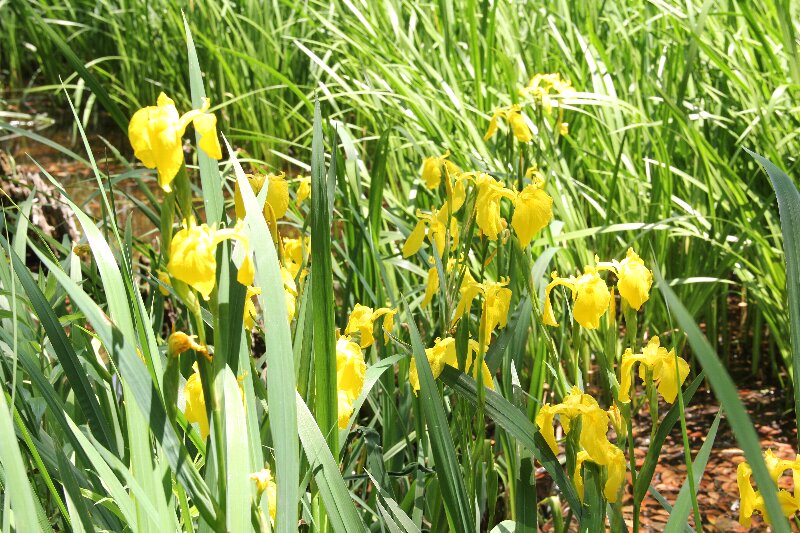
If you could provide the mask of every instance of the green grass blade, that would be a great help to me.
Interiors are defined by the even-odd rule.
[[[680,411],[679,406],[676,402],[661,421],[655,435],[652,439],[640,471],[637,473],[636,482],[634,486],[634,500],[638,502],[642,501],[647,492],[653,477],[661,450],[666,439],[670,434],[673,428],[680,418]],[[705,373],[701,372],[683,392],[684,405],[688,405],[698,388],[705,378]]]
[[[685,530],[687,520],[692,509],[690,485],[688,479],[683,485],[675,502],[665,529],[665,533],[679,533]],[[695,486],[698,486],[704,472],[712,449],[714,444],[721,417],[722,412],[720,411],[715,418],[703,444],[693,462],[693,469]],[[695,527],[701,528],[701,524],[695,524]]]
[[[358,513],[336,462],[328,447],[328,445],[307,406],[298,393],[296,393],[296,407],[298,415],[298,428],[301,441],[318,489],[324,503],[326,512],[334,531],[363,532],[367,531]]]
[[[218,384],[222,380],[225,441],[227,486],[226,505],[226,517],[228,531],[247,531],[250,527],[250,513],[252,497],[251,492],[252,482],[249,478],[250,470],[250,457],[248,451],[248,434],[242,397],[237,380],[230,369],[226,367],[217,375]]]
[[[296,392],[292,343],[286,308],[284,289],[276,251],[267,225],[258,202],[239,162],[229,144],[225,141],[246,209],[245,219],[250,244],[254,249],[256,269],[256,284],[264,291],[258,297],[260,306],[265,316],[271,317],[265,331],[265,342],[268,368],[267,377],[267,388],[270,422],[275,454],[277,494],[277,508],[276,527],[278,531],[285,532],[296,530],[298,514],[299,490],[299,452],[297,411],[293,398]]]
[[[789,527],[781,509],[773,483],[763,459],[759,438],[739,396],[736,388],[727,371],[683,304],[663,279],[657,267],[654,271],[654,277],[667,305],[681,328],[686,333],[693,352],[705,371],[714,393],[723,408],[728,414],[728,419],[737,441],[752,469],[756,484],[764,498],[767,513],[770,518],[774,532],[788,533]]]
[[[791,179],[780,169],[765,158],[745,148],[746,151],[764,167],[772,183],[778,202],[786,266],[786,271],[790,332],[792,354],[792,371],[794,387],[795,415],[797,422],[800,428],[800,193]]]
[[[581,518],[581,505],[576,491],[571,481],[567,478],[559,461],[552,453],[548,445],[535,426],[527,418],[524,413],[496,392],[487,389],[485,392],[486,414],[530,451],[553,479],[567,500],[579,522]],[[454,389],[454,391],[474,405],[477,405],[477,384],[472,378],[452,367],[446,365],[440,377],[442,381]]]
[[[311,162],[312,192],[311,197],[312,207],[310,215],[311,237],[311,303],[313,310],[314,366],[315,372],[315,393],[314,414],[334,456],[338,458],[338,416],[337,387],[334,308],[335,304],[333,292],[331,246],[331,219],[325,163],[321,113],[319,103],[315,102]]]
[[[473,519],[472,505],[468,498],[463,475],[456,456],[452,437],[447,421],[444,406],[430,368],[422,341],[407,303],[405,310],[420,382],[420,398],[424,419],[428,427],[428,433],[434,458],[435,467],[446,513],[451,530],[467,532],[476,531]]]
[[[211,158],[198,148],[196,151],[197,155],[203,194],[202,195],[208,225],[217,224],[222,221],[224,214],[224,204],[222,179],[216,161]],[[184,14],[183,20],[187,43],[190,88],[193,108],[198,109],[202,106],[203,99],[206,95],[200,66],[191,32]],[[199,146],[200,134],[196,132],[195,137]]]
[[[17,531],[36,532],[42,530],[37,519],[37,511],[34,493],[27,474],[27,470],[21,454],[5,394],[0,395],[0,462],[3,468],[5,494],[10,498],[11,507],[14,513],[15,526]]]
[[[45,331],[62,366],[65,375],[90,426],[97,437],[105,446],[119,454],[121,450],[116,450],[116,442],[107,420],[102,411],[94,391],[73,347],[52,307],[45,297],[22,260],[10,249],[14,270],[24,289]]]

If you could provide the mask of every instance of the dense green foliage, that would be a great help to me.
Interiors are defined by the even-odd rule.
[[[607,409],[616,393],[616,369],[622,350],[663,334],[694,367],[677,401],[653,428],[648,456],[631,483],[635,514],[648,489],[665,435],[680,428],[686,448],[688,481],[675,505],[677,530],[700,515],[695,491],[717,431],[716,422],[702,450],[689,450],[684,412],[706,373],[763,492],[769,481],[754,431],[728,374],[733,353],[751,357],[751,374],[783,379],[799,366],[797,301],[787,308],[786,259],[796,271],[797,192],[788,176],[798,175],[800,58],[797,41],[800,6],[789,2],[612,2],[368,1],[176,2],[0,0],[2,87],[12,103],[39,92],[49,94],[82,136],[128,126],[131,115],[166,91],[182,109],[197,108],[207,92],[221,132],[238,153],[224,149],[220,170],[202,153],[177,178],[177,191],[166,195],[156,186],[156,173],[140,169],[128,144],[117,146],[110,177],[88,157],[100,210],[70,203],[92,252],[88,261],[28,224],[31,201],[4,208],[0,280],[0,342],[3,352],[0,377],[7,386],[0,405],[0,484],[15,488],[1,510],[5,530],[267,530],[269,508],[246,476],[270,463],[278,481],[278,530],[294,531],[297,519],[313,530],[432,531],[490,529],[512,519],[519,531],[533,531],[546,519],[565,531],[573,520],[589,530],[607,514],[612,530],[624,528],[620,505],[607,505],[601,490],[605,469],[586,463],[584,501],[572,486],[577,438],[569,436],[565,459],[553,455],[534,424],[537,410],[587,381]],[[494,393],[449,367],[436,382],[423,354],[439,336],[454,335],[462,352],[483,314],[451,324],[459,286],[441,286],[441,303],[423,309],[428,256],[402,258],[401,247],[416,223],[415,212],[441,206],[440,195],[420,185],[422,160],[449,150],[460,168],[488,172],[514,187],[532,165],[541,169],[553,202],[554,222],[521,252],[515,237],[491,246],[479,237],[472,217],[462,217],[462,250],[483,279],[509,278],[513,297],[507,325],[480,355],[497,379]],[[227,245],[219,247],[217,293],[201,306],[176,289],[162,296],[156,272],[165,268],[167,241],[183,216],[230,225],[235,182],[249,211],[243,227],[253,246],[263,319],[254,351],[241,319],[246,297]],[[542,326],[542,298],[551,270],[567,276],[600,259],[621,258],[633,245],[660,281],[640,314],[626,312],[594,332],[571,326],[566,305],[559,330]],[[243,172],[252,168],[312,177],[312,201],[293,203],[279,227],[284,236],[308,233],[314,244],[308,276],[301,279],[295,320],[287,323],[266,313],[284,294],[276,247],[260,214],[265,194],[251,194]],[[366,386],[348,430],[336,431],[335,348],[323,332],[343,327],[358,304],[398,308],[396,332],[367,350]],[[519,91],[535,73],[560,73],[578,92],[563,109],[568,135],[539,107],[534,142],[521,144],[505,133],[483,140],[493,109],[520,101]],[[191,362],[172,369],[164,342],[172,327],[194,333],[215,349],[212,361],[197,357],[215,429],[207,443],[177,412],[167,382],[171,369],[188,378]],[[531,456],[543,466],[561,494],[537,503]],[[134,205],[158,230],[134,236],[130,218],[117,217],[116,205]],[[407,384],[411,354],[419,363],[420,395]],[[765,156],[774,188],[747,148]],[[119,180],[136,180],[141,194],[118,189]],[[647,386],[652,415],[658,415],[657,394]],[[0,123],[10,134],[34,136],[12,124]],[[765,490],[765,505],[777,510],[776,493]],[[447,261],[431,263],[444,279]],[[563,524],[561,504],[571,508]]]

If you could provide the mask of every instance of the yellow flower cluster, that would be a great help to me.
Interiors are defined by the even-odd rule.
[[[690,367],[684,359],[676,356],[674,349],[670,350],[660,346],[660,338],[654,335],[640,354],[634,355],[630,348],[626,349],[622,357],[621,366],[621,376],[619,394],[619,401],[623,403],[630,403],[631,373],[636,362],[640,363],[639,374],[642,380],[646,380],[646,370],[650,370],[658,391],[669,404],[673,403],[682,385],[689,373]]]
[[[180,116],[174,103],[163,91],[158,97],[157,106],[144,107],[134,114],[129,124],[128,133],[135,157],[141,160],[145,167],[158,170],[159,183],[165,192],[171,192],[171,184],[184,162],[184,158],[182,138],[189,123],[193,123],[196,130],[201,136],[199,146],[210,158],[221,160],[221,149],[216,131],[216,117],[212,114],[207,113],[211,103],[205,98],[200,110],[192,110]]]
[[[771,450],[767,450],[763,457],[772,480],[777,484],[779,479],[787,470],[791,470],[794,484],[793,494],[783,488],[778,491],[778,498],[785,516],[790,518],[800,511],[800,474],[800,455],[797,455],[794,461],[779,459]],[[760,492],[755,490],[751,484],[752,471],[750,465],[745,462],[738,464],[737,475],[737,481],[740,497],[739,523],[749,529],[751,522],[751,518],[754,512],[760,513],[769,525],[769,518],[766,513],[763,497]]]
[[[425,350],[426,354],[434,379],[439,378],[446,364],[454,368],[459,368],[456,347],[456,340],[450,336],[443,339],[436,339],[434,346]],[[465,363],[465,371],[472,374],[474,378],[478,379],[477,357],[480,346],[474,339],[469,339]],[[415,394],[420,390],[419,376],[415,357],[412,357],[409,370],[409,381]],[[484,361],[481,369],[483,384],[494,391],[494,385],[491,372]]]
[[[269,467],[265,466],[261,471],[250,474],[250,478],[256,482],[258,497],[261,497],[262,494],[266,494],[268,501],[268,509],[271,520],[274,521],[275,519],[277,508],[277,487],[275,481],[274,481]]]
[[[554,454],[558,455],[558,447],[555,437],[553,422],[556,415],[558,415],[563,429],[568,434],[579,416],[581,423],[579,443],[582,448],[577,455],[576,469],[573,478],[579,495],[583,500],[583,481],[581,470],[584,461],[590,461],[607,468],[606,481],[604,488],[604,494],[607,500],[612,503],[616,502],[625,477],[626,463],[623,451],[608,440],[607,435],[609,423],[614,412],[602,410],[596,400],[588,394],[583,394],[577,387],[573,387],[562,403],[554,405],[544,404],[540,409],[535,420],[543,437]]]
[[[447,176],[446,185],[447,199],[441,209],[433,209],[430,214],[417,211],[418,222],[404,244],[402,251],[404,257],[408,257],[418,252],[423,244],[426,234],[430,242],[435,244],[440,256],[444,256],[448,229],[450,237],[450,251],[455,250],[459,241],[459,225],[454,215],[464,203],[466,196],[465,182],[473,182],[476,192],[474,205],[476,223],[482,234],[492,241],[497,240],[501,232],[508,226],[501,213],[501,200],[505,198],[513,203],[514,211],[511,223],[523,248],[527,246],[536,234],[552,220],[552,198],[543,190],[544,182],[536,167],[529,169],[525,176],[532,182],[519,191],[505,187],[499,180],[484,172],[461,172],[459,168],[446,159],[449,153],[439,157],[427,158],[423,165],[422,178],[428,188],[439,186],[444,171]]]
[[[514,104],[509,106],[497,108],[492,115],[488,129],[484,136],[484,140],[488,140],[496,134],[499,128],[498,123],[498,119],[504,119],[508,124],[517,140],[524,143],[530,142],[534,137],[529,127],[525,117],[521,112],[522,107],[518,104]]]
[[[559,277],[556,272],[552,273],[553,280],[547,285],[543,317],[543,323],[552,326],[558,326],[551,302],[551,292],[554,287],[561,285],[571,289],[573,300],[573,316],[580,325],[588,329],[598,329],[600,319],[609,307],[612,297],[605,281],[598,275],[599,270],[611,270],[618,276],[617,287],[624,302],[634,309],[639,310],[648,299],[653,276],[641,258],[630,248],[625,259],[606,263],[598,262],[597,267],[586,266],[581,276],[565,278]]]
[[[492,281],[477,283],[467,270],[460,289],[460,298],[456,310],[453,325],[470,310],[473,301],[478,295],[482,296],[481,334],[488,345],[492,333],[496,327],[505,328],[507,322],[512,291],[506,287],[508,280],[496,282]]]

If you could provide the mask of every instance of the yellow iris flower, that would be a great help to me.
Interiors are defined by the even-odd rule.
[[[599,319],[605,313],[609,306],[611,298],[611,294],[604,280],[600,278],[595,268],[587,266],[582,276],[565,278],[558,277],[556,272],[552,273],[553,280],[547,285],[543,317],[543,323],[552,326],[558,326],[554,313],[551,301],[551,290],[559,284],[567,287],[571,290],[574,302],[573,307],[573,316],[580,325],[588,329],[595,329],[599,327]]]
[[[220,242],[230,239],[238,241],[245,249],[244,259],[238,270],[237,280],[245,286],[253,285],[254,270],[249,243],[243,232],[243,227],[240,222],[233,228],[216,230],[205,224],[197,225],[193,219],[184,222],[184,227],[173,236],[170,247],[170,257],[167,269],[171,276],[188,284],[200,292],[204,299],[208,300],[215,285],[216,277],[216,247]]]
[[[436,339],[434,346],[425,350],[426,354],[434,379],[439,378],[446,364],[454,368],[459,368],[455,338],[447,337],[443,339]],[[475,363],[480,348],[479,343],[473,339],[469,339],[465,363],[465,371],[472,374],[477,382],[479,372]],[[409,381],[415,394],[420,390],[419,377],[415,357],[412,357],[409,369]],[[481,369],[483,384],[494,391],[492,375],[485,361],[484,361]]]
[[[366,348],[370,346],[374,343],[373,331],[374,327],[374,322],[381,317],[385,317],[383,322],[384,336],[384,343],[389,341],[388,333],[392,331],[394,324],[394,316],[398,310],[383,307],[374,311],[369,307],[360,304],[356,304],[351,313],[345,331],[346,336],[358,332],[360,341],[359,343],[361,348]]]
[[[581,473],[581,465],[588,460],[607,468],[607,477],[604,489],[604,495],[611,504],[617,501],[620,488],[625,479],[626,465],[624,454],[619,448],[611,443],[606,436],[609,423],[609,413],[601,409],[595,399],[588,394],[584,394],[574,386],[562,403],[556,405],[544,404],[540,409],[535,420],[542,436],[548,444],[554,454],[559,454],[553,424],[556,415],[558,415],[565,433],[569,433],[576,418],[581,417],[581,432],[579,436],[579,444],[583,449],[578,455],[578,464],[573,478],[580,497],[583,498],[583,481]]]
[[[561,78],[560,74],[556,73],[551,74],[537,74],[533,76],[526,87],[522,88],[519,92],[521,96],[531,97],[541,105],[549,115],[552,111],[552,92],[561,97],[567,97],[574,94],[575,90],[569,82]]]
[[[299,273],[301,281],[305,274],[305,270],[301,270],[306,261],[310,258],[311,250],[311,246],[310,237],[306,236],[297,238],[283,238],[283,261],[293,278],[297,279]]]
[[[421,176],[424,183],[428,189],[434,189],[440,185],[443,167],[450,176],[455,176],[461,173],[461,169],[455,164],[447,159],[450,154],[449,150],[440,156],[431,156],[424,159],[422,169]]]
[[[652,284],[652,273],[645,265],[643,261],[633,249],[629,248],[625,258],[621,261],[613,260],[609,262],[598,262],[598,270],[612,270],[618,277],[617,287],[621,297],[634,309],[638,311],[649,298],[649,294]]]
[[[477,189],[477,194],[475,202],[476,214],[476,223],[484,235],[491,240],[497,240],[499,234],[506,226],[505,220],[501,217],[500,208],[500,199],[505,198],[514,201],[517,195],[514,191],[503,186],[503,184],[488,174],[479,171],[479,173],[465,174],[465,178],[472,179]]]
[[[782,489],[778,491],[778,499],[785,517],[790,518],[800,511],[800,455],[797,455],[795,461],[783,460],[776,457],[772,451],[768,450],[764,455],[765,462],[773,480],[776,484],[785,471],[791,469],[794,483],[794,494]],[[739,523],[748,529],[751,524],[751,517],[756,511],[763,516],[766,523],[771,524],[766,512],[765,504],[760,491],[755,491],[751,483],[752,470],[748,463],[744,462],[738,465],[737,472],[737,482],[740,498]]]
[[[403,257],[408,257],[417,253],[422,246],[427,232],[427,236],[429,241],[435,244],[439,254],[443,255],[445,250],[448,227],[446,223],[448,214],[446,209],[434,210],[429,215],[417,210],[416,216],[419,220],[415,227],[409,235],[402,249]],[[459,235],[457,220],[451,216],[449,228],[451,245],[450,247],[452,251],[457,247]]]
[[[498,282],[490,281],[479,283],[466,271],[460,290],[460,298],[455,313],[453,324],[470,311],[473,300],[479,295],[483,296],[481,324],[483,338],[488,343],[495,328],[506,328],[512,291],[506,287],[508,280],[502,280]]]
[[[646,368],[652,370],[653,378],[657,385],[658,391],[669,404],[673,403],[690,370],[688,363],[682,357],[677,357],[677,364],[674,349],[669,351],[665,348],[660,346],[660,339],[654,335],[650,340],[640,355],[634,355],[631,349],[626,349],[621,362],[621,376],[619,394],[619,402],[626,403],[630,402],[631,372],[635,363],[640,363],[639,376],[644,380],[646,376]],[[679,380],[676,380],[676,363]]]
[[[270,470],[268,466],[265,466],[261,471],[250,474],[249,478],[256,482],[258,496],[265,494],[267,495],[268,505],[268,509],[271,520],[274,521],[275,519],[277,508],[277,487]]]
[[[525,248],[530,242],[536,233],[548,225],[553,217],[552,207],[553,201],[552,197],[543,190],[544,183],[539,172],[534,169],[529,169],[528,174],[533,177],[533,183],[528,185],[513,198],[514,206],[514,213],[511,224],[518,237],[521,247]]]
[[[366,369],[366,365],[361,347],[346,336],[340,336],[336,344],[337,366],[337,374],[338,424],[340,429],[345,429],[353,412],[353,404],[363,388]]]
[[[532,133],[521,112],[521,105],[514,104],[510,106],[499,108],[495,110],[486,133],[483,140],[488,140],[495,135],[498,130],[498,119],[503,118],[509,125],[516,139],[520,142],[526,143],[531,141],[533,137]]]
[[[221,149],[216,131],[216,117],[212,114],[207,113],[211,103],[205,98],[200,110],[192,110],[180,116],[174,103],[163,91],[158,97],[157,106],[149,106],[138,110],[131,119],[128,129],[128,135],[136,157],[148,168],[157,169],[160,187],[167,192],[171,192],[171,184],[184,162],[184,158],[182,138],[189,123],[193,123],[196,130],[201,136],[199,146],[210,158],[221,160]]]

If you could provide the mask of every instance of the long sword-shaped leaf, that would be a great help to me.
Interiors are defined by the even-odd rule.
[[[738,394],[736,387],[724,366],[686,308],[663,279],[660,270],[656,268],[653,273],[667,305],[676,319],[681,329],[686,332],[692,350],[705,371],[714,394],[728,414],[728,419],[738,443],[744,452],[747,461],[751,466],[756,483],[765,501],[766,509],[775,532],[788,533],[789,527],[781,509],[776,490],[770,490],[776,486],[772,481],[762,456],[760,442],[757,434]]]
[[[62,367],[67,380],[72,388],[83,413],[98,440],[108,448],[119,454],[115,447],[116,443],[109,425],[102,411],[94,391],[73,347],[50,304],[41,291],[24,263],[13,250],[10,250],[14,269],[50,341]]]
[[[267,394],[271,429],[275,451],[277,496],[276,529],[286,533],[297,529],[299,493],[299,450],[297,416],[294,399],[296,388],[291,337],[287,316],[284,288],[276,251],[267,225],[258,202],[240,164],[226,139],[225,144],[229,152],[246,211],[245,220],[250,244],[254,249],[256,269],[256,283],[263,289],[258,298],[263,314],[270,317],[270,323],[265,329],[265,340],[268,370],[267,375]]]
[[[464,481],[464,476],[457,459],[442,399],[432,373],[414,318],[407,304],[405,310],[420,382],[420,397],[423,416],[428,428],[428,433],[434,458],[437,477],[446,513],[451,530],[471,533],[476,530],[470,503],[468,498]]]
[[[332,279],[331,242],[331,220],[329,206],[325,164],[321,114],[319,102],[315,102],[311,162],[312,180],[311,211],[310,215],[311,223],[312,260],[311,273],[311,302],[313,309],[313,333],[315,384],[315,395],[314,414],[334,456],[338,458],[338,432],[336,428],[338,416],[335,339],[334,302]],[[331,164],[335,166],[335,156]]]
[[[679,533],[685,530],[687,520],[692,508],[690,485],[687,479],[680,491],[670,515],[670,517],[665,529],[665,533]],[[715,440],[722,412],[720,411],[715,418],[703,444],[693,462],[694,483],[696,487],[702,478],[704,472]],[[696,527],[701,528],[702,524],[695,524]]]
[[[772,183],[778,202],[786,265],[786,272],[792,354],[792,364],[796,421],[800,428],[800,193],[790,178],[780,169],[765,158],[745,148],[746,151],[764,167]]]
[[[485,392],[485,402],[486,414],[532,453],[550,475],[564,495],[579,523],[581,518],[581,505],[573,484],[567,478],[559,461],[553,454],[548,445],[535,426],[529,421],[524,413],[499,394],[487,388]],[[472,404],[477,405],[477,384],[471,377],[446,364],[440,378],[443,382],[452,387],[454,391]]]
[[[352,499],[337,464],[330,451],[328,445],[307,406],[298,393],[296,393],[296,407],[298,415],[298,426],[300,438],[325,507],[326,512],[334,531],[361,532],[366,532],[366,528],[358,514]]]

